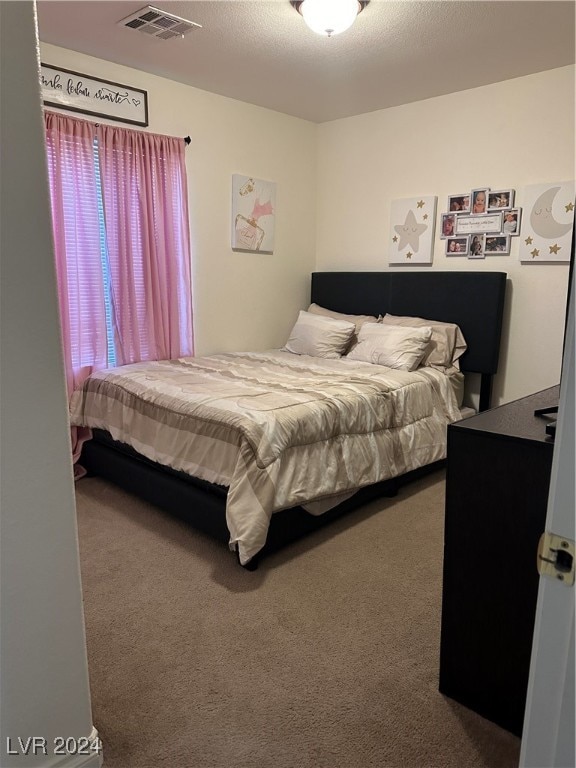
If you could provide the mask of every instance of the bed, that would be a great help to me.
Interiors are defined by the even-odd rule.
[[[379,495],[395,493],[400,484],[444,459],[446,424],[461,418],[453,382],[466,373],[480,374],[480,411],[490,405],[492,375],[497,371],[506,280],[505,273],[481,272],[317,272],[311,276],[311,302],[322,318],[302,311],[284,350],[215,355],[134,365],[92,375],[71,401],[72,423],[93,428],[93,438],[84,445],[82,463],[89,472],[101,475],[184,519],[201,530],[227,542],[243,566],[253,570],[263,555]],[[374,339],[410,333],[423,345],[431,328],[397,327],[403,317],[421,319],[424,327],[432,320],[457,325],[466,339],[466,352],[459,351],[459,372],[453,378],[432,366],[400,367],[373,364]],[[302,354],[301,335],[309,323],[327,326],[330,334],[351,334],[342,341],[345,357]],[[384,319],[392,328],[369,322],[350,330],[344,316]]]

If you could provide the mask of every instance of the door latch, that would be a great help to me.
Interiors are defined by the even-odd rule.
[[[572,586],[575,582],[575,542],[566,538],[550,532],[544,532],[540,538],[538,549],[537,562],[538,573],[542,576],[546,576],[557,579],[567,586]]]

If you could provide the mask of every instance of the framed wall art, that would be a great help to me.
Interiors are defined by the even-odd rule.
[[[441,215],[441,219],[440,238],[445,239],[452,236],[456,234],[457,228],[457,217],[455,213],[446,213]]]
[[[514,203],[514,190],[511,189],[507,190],[494,191],[490,190],[488,193],[488,203],[487,210],[490,211],[513,207]]]
[[[483,214],[487,212],[488,202],[488,196],[489,188],[480,188],[471,190],[471,214]]]
[[[431,264],[433,253],[433,237],[434,233],[437,198],[432,196],[421,196],[423,197],[401,199],[392,201],[391,208],[389,259],[389,264]]]
[[[485,235],[485,246],[484,251],[486,255],[493,254],[509,254],[510,250],[510,235]]]
[[[470,193],[463,193],[465,194],[452,195],[448,197],[448,212],[470,212]]]
[[[41,81],[42,97],[44,105],[140,126],[148,126],[148,105],[147,92],[140,89],[69,70],[41,63]]]
[[[524,194],[526,217],[520,242],[520,261],[527,263],[570,262],[571,241],[574,222],[574,203],[575,189],[574,180],[552,183],[531,185],[525,188]]]
[[[469,251],[470,237],[469,235],[465,236],[455,236],[446,238],[446,256],[467,256]]]
[[[471,236],[468,258],[473,259],[485,258],[485,242],[486,234],[476,234]]]
[[[234,173],[232,177],[232,250],[265,253],[273,253],[274,245],[276,202],[276,183]]]
[[[468,258],[484,258],[488,255],[510,255],[511,237],[520,236],[522,208],[514,207],[515,189],[493,190],[489,187],[472,188],[469,193],[461,193],[448,196],[448,212],[441,215],[441,224],[440,239],[446,239],[446,256],[462,255],[463,239],[467,237],[467,248],[465,252]]]
[[[520,232],[522,208],[512,208],[502,212],[503,219],[502,232],[511,236],[519,236]]]

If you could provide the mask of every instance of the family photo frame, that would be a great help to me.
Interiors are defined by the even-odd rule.
[[[489,188],[477,188],[471,190],[471,214],[483,214],[487,213],[488,207],[488,198]]]
[[[468,258],[474,259],[479,258],[485,258],[485,242],[486,234],[476,234],[471,236],[470,243]]]
[[[441,229],[440,238],[445,239],[452,236],[456,234],[457,220],[456,214],[450,213],[445,213],[441,215]]]
[[[470,212],[470,193],[463,193],[465,194],[454,195],[448,196],[448,212]]]
[[[513,207],[514,201],[514,190],[509,189],[507,190],[494,191],[490,190],[488,194],[488,211],[507,209]]]
[[[502,212],[503,220],[502,230],[504,233],[514,237],[519,236],[520,232],[522,209],[520,208],[511,208]]]
[[[476,187],[467,192],[447,195],[447,212],[440,214],[440,239],[445,241],[445,256],[466,256],[470,258],[484,258],[491,255],[509,255],[511,248],[511,238],[520,236],[522,209],[515,206],[515,189],[492,189],[488,187]]]
[[[456,255],[459,256],[468,254],[470,243],[470,235],[464,236],[454,236],[446,238],[446,256],[452,256]]]
[[[485,235],[485,254],[491,253],[510,254],[510,235]]]

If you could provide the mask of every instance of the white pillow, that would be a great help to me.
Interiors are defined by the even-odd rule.
[[[355,331],[354,323],[314,314],[300,310],[298,318],[283,349],[296,354],[307,355],[324,358],[340,358],[347,347]]]
[[[360,330],[356,347],[347,355],[347,359],[362,361],[408,371],[412,371],[417,368],[425,353],[431,338],[432,332],[431,327],[408,327],[366,323]]]
[[[355,332],[352,337],[349,345],[345,352],[349,352],[357,344],[357,334],[364,323],[369,322],[375,323],[380,321],[379,317],[364,315],[351,315],[342,313],[327,309],[319,305],[312,303],[308,308],[307,312],[353,323],[355,326]]]
[[[364,323],[370,322],[373,323],[379,322],[379,318],[371,315],[355,315],[342,313],[327,309],[317,304],[313,303],[309,306],[307,311],[313,314],[331,317],[332,319],[336,319],[354,323],[356,330],[357,334]]]
[[[460,369],[458,360],[468,348],[461,330],[458,325],[441,321],[429,320],[423,318],[406,316],[396,316],[387,313],[382,320],[384,324],[401,326],[420,327],[431,327],[432,333],[430,344],[421,363],[422,366],[430,366],[441,370],[453,368]]]

